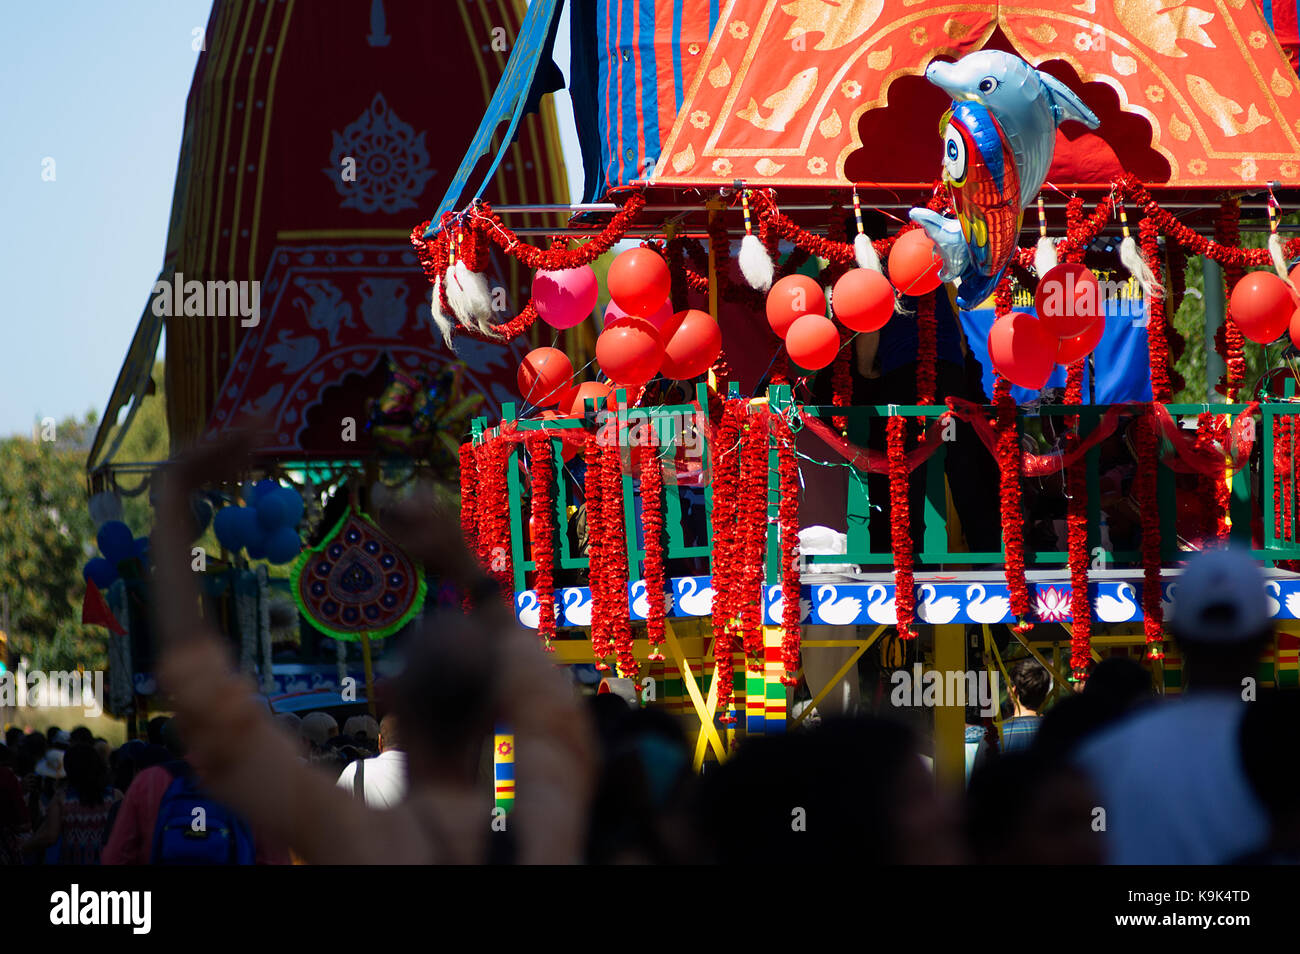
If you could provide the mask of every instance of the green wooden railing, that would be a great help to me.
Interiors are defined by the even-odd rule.
[[[1230,493],[1230,542],[1268,563],[1300,559],[1300,502],[1296,498],[1295,445],[1300,443],[1300,402],[1262,401],[1252,462],[1232,475]],[[618,392],[620,409],[613,416],[622,447],[639,442],[628,435],[637,428],[654,430],[658,454],[667,459],[690,452],[705,478],[697,493],[705,508],[703,525],[692,528],[702,543],[688,543],[683,490],[666,467],[664,513],[667,558],[710,558],[712,494],[708,476],[715,449],[708,446],[706,425],[707,391],[702,383],[695,392],[698,403],[628,409],[625,393]],[[914,555],[919,564],[1002,565],[1006,551],[972,552],[950,549],[945,478],[947,447],[942,445],[922,465],[924,476],[922,545]],[[808,564],[857,564],[883,570],[893,565],[893,552],[871,548],[872,519],[883,519],[883,512],[872,505],[866,473],[837,460],[828,447],[820,460],[844,465],[849,475],[845,504],[847,553],[804,556]],[[1104,445],[1119,438],[1131,416],[1125,415],[1115,434],[1088,450],[1083,459],[1086,476],[1089,557],[1104,566],[1139,565],[1141,557],[1138,549],[1105,550],[1102,546],[1101,465]],[[931,422],[946,412],[945,406],[890,405],[845,407],[803,405],[800,410],[819,419],[846,418],[848,441],[865,448],[874,434],[892,414]],[[588,559],[571,544],[569,510],[583,490],[573,468],[564,466],[559,438],[550,441],[556,475],[557,563],[560,570],[586,570]],[[526,589],[526,574],[535,569],[527,551],[524,527],[529,505],[520,461],[524,445],[515,442],[509,454],[507,470],[515,590]],[[1137,461],[1137,467],[1156,466],[1162,561],[1171,565],[1183,559],[1184,546],[1179,537],[1177,474],[1162,461],[1167,449],[1163,441],[1156,461]],[[1276,528],[1273,488],[1276,422],[1283,417],[1292,422],[1288,460],[1291,530]],[[1019,437],[1045,419],[1078,415],[1081,439],[1101,424],[1109,405],[1046,405],[1017,411]],[[640,579],[644,549],[638,546],[637,476],[628,469],[626,449],[621,487],[630,579]],[[780,553],[776,515],[778,501],[777,454],[774,442],[769,453],[767,579],[772,584],[780,579]],[[580,419],[518,420],[514,404],[505,404],[502,420],[522,432],[541,430],[582,430],[586,423]],[[1237,417],[1248,405],[1171,404],[1166,407],[1175,419],[1207,412]],[[1067,565],[1065,550],[1035,550],[1026,538],[1026,565],[1044,570]],[[771,411],[785,415],[793,409],[790,387],[776,384],[767,391]],[[1262,548],[1252,548],[1252,520],[1257,505],[1263,520]],[[473,438],[480,442],[490,431],[486,418],[473,421]],[[998,508],[996,485],[987,506]],[[588,421],[599,411],[588,401]]]

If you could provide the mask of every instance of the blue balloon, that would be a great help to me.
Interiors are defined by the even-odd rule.
[[[116,567],[106,559],[102,557],[94,557],[83,566],[83,579],[94,583],[99,589],[104,589],[110,586],[118,577]]]
[[[228,505],[217,512],[213,519],[213,528],[218,540],[225,549],[236,552],[244,547],[244,540],[241,534],[241,523],[238,514],[243,508],[233,505]]]
[[[272,479],[267,478],[257,482],[254,487],[254,496],[258,499],[271,493],[280,487],[278,482]]]
[[[282,526],[267,535],[265,549],[266,557],[272,564],[283,564],[291,562],[299,555],[301,548],[301,541],[296,531],[292,527]]]
[[[291,487],[284,487],[276,492],[283,499],[285,512],[284,525],[290,527],[297,527],[302,518],[304,509],[302,497],[298,491]]]
[[[261,538],[248,544],[245,549],[247,556],[250,560],[261,560],[266,558],[265,538]]]
[[[123,521],[113,520],[105,523],[100,527],[97,536],[97,542],[101,553],[110,563],[114,564],[134,556],[134,537],[128,526]]]
[[[134,554],[137,558],[142,560],[146,559],[150,548],[150,537],[142,537],[136,538],[134,542],[135,553]]]
[[[261,548],[264,544],[265,532],[259,523],[256,510],[250,506],[236,509],[237,533],[243,548],[250,551],[250,557],[254,547]]]
[[[255,508],[259,525],[268,533],[284,525],[285,517],[284,501],[278,490],[263,495],[256,500]]]

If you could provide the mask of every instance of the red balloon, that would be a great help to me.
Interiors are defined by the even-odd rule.
[[[1060,263],[1040,278],[1035,294],[1035,310],[1039,319],[1049,331],[1059,338],[1070,338],[1080,335],[1092,325],[1102,313],[1100,286],[1094,274],[1080,263]]]
[[[1054,369],[1059,341],[1037,318],[1030,314],[1014,312],[996,319],[991,328],[988,339],[988,352],[995,369],[1012,383],[1031,390],[1042,389]]]
[[[559,350],[551,347],[543,347],[532,350],[524,356],[517,373],[517,383],[519,392],[526,402],[538,407],[544,407],[556,404],[572,386],[573,369],[569,357]]]
[[[1289,334],[1293,344],[1300,349],[1300,308],[1297,308],[1292,314],[1289,323]],[[1300,270],[1300,266],[1297,266],[1297,270]]]
[[[620,387],[636,387],[644,384],[658,373],[664,354],[664,347],[658,332],[651,323],[644,319],[631,316],[617,320],[606,328],[597,339],[596,358],[604,374]]]
[[[940,272],[943,262],[937,247],[921,227],[903,233],[897,238],[888,256],[888,272],[890,281],[901,293],[913,296],[922,295],[934,290],[941,284]]]
[[[561,446],[562,458],[566,463],[571,460],[582,450],[582,443],[571,440],[561,440]],[[564,415],[548,409],[541,414],[541,420],[555,421],[565,419]],[[581,430],[568,429],[564,430],[556,428],[549,432],[558,439],[561,435],[570,436],[583,433]]]
[[[1093,351],[1104,335],[1105,321],[1104,317],[1096,320],[1082,333],[1076,336],[1058,339],[1056,358],[1056,363],[1067,366],[1076,362]]]
[[[1246,274],[1231,291],[1230,314],[1244,335],[1256,343],[1267,344],[1275,340],[1288,329],[1291,317],[1297,305],[1295,295],[1276,273],[1271,271],[1257,271]]]
[[[786,348],[790,358],[801,368],[809,370],[818,370],[827,366],[835,359],[840,347],[840,339],[838,330],[833,322],[819,314],[806,314],[796,319],[791,325],[785,337]]]
[[[584,382],[571,392],[567,405],[562,403],[561,408],[566,410],[569,416],[581,416],[586,412],[586,399],[591,399],[596,402],[595,406],[597,410],[608,409],[615,410],[614,389],[602,382],[588,381]]]
[[[685,380],[704,373],[712,366],[721,350],[722,336],[718,322],[708,313],[693,309],[677,313],[665,327],[675,326],[672,334],[666,341],[661,371],[665,377],[675,380]]]
[[[870,332],[878,330],[888,322],[895,309],[894,289],[882,274],[871,269],[855,268],[845,273],[833,287],[831,303],[835,317],[849,329],[861,332]]]
[[[825,314],[825,298],[823,290],[816,280],[803,274],[791,274],[780,279],[771,288],[766,298],[765,308],[768,321],[774,332],[784,339],[794,321],[801,316],[808,314]]]
[[[626,250],[618,255],[611,264],[607,276],[607,287],[611,296],[621,309],[631,315],[650,315],[656,312],[670,294],[670,277],[667,264],[660,255],[648,249],[639,247]]]

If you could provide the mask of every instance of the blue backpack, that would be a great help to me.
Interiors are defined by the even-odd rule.
[[[202,791],[190,767],[184,763],[172,763],[166,766],[174,777],[160,802],[153,840],[151,865],[253,865],[256,851],[250,826],[223,805],[213,801]],[[203,830],[195,830],[195,809],[202,809]]]

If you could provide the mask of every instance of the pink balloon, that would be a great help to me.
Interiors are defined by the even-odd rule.
[[[632,317],[642,317],[649,322],[658,330],[662,331],[666,322],[673,318],[674,314],[670,300],[665,300],[658,310],[649,315]],[[618,319],[629,317],[629,313],[625,311],[612,299],[608,304],[604,313],[604,322],[606,327]]]
[[[539,317],[553,328],[562,330],[578,325],[590,315],[596,304],[599,292],[596,276],[590,266],[582,266],[578,268],[555,271],[538,270],[532,284],[532,298]]]

